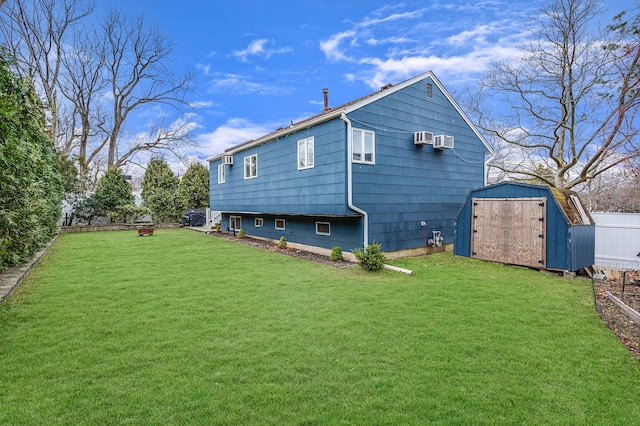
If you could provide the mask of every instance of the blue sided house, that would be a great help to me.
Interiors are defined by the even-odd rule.
[[[455,218],[470,191],[484,185],[486,155],[491,152],[491,148],[451,96],[430,71],[393,86],[389,85],[374,93],[336,108],[329,108],[325,88],[325,107],[322,113],[254,140],[240,144],[210,158],[210,209],[221,213],[223,231],[243,230],[249,235],[276,240],[284,236],[287,242],[328,249],[338,246],[344,251],[365,247],[374,242],[382,244],[382,251],[389,252],[454,243]]]

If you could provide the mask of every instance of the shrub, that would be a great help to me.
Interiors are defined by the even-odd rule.
[[[364,270],[373,272],[380,271],[383,267],[386,260],[384,253],[381,250],[381,244],[373,242],[375,243],[369,245],[364,249],[355,249],[351,251],[354,254],[360,265]]]
[[[287,243],[285,237],[283,236],[281,236],[277,244],[277,248],[280,249],[284,249],[287,247]]]
[[[238,234],[238,238],[242,239],[246,237],[246,234],[244,230],[242,229],[241,228]]]
[[[343,255],[342,251],[340,247],[333,247],[330,256],[330,260],[336,262],[342,262],[343,260]]]
[[[134,204],[128,204],[124,205],[118,206],[115,210],[108,213],[108,216],[112,221],[124,223],[133,223],[138,222],[143,219],[146,215],[150,214],[150,210],[145,206],[137,206]]]

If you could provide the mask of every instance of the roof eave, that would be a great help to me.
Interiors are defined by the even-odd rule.
[[[232,155],[238,152],[241,152],[250,148],[267,143],[288,135],[314,126],[321,123],[340,117],[345,109],[335,109],[311,119],[301,122],[280,130],[266,135],[259,138],[236,145],[225,150],[223,153],[207,158],[207,162],[215,161],[221,158],[225,155]]]

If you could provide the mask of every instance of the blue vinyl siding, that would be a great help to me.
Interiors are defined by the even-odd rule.
[[[277,240],[284,236],[287,241],[330,249],[337,246],[344,251],[350,251],[355,248],[362,248],[362,217],[312,217],[265,215],[254,215],[240,214],[243,229],[248,235]],[[316,234],[316,222],[330,222],[331,236]],[[285,230],[275,230],[275,219],[284,219],[286,223]],[[229,215],[224,213],[222,221],[222,230],[229,230]],[[263,226],[255,227],[255,217],[264,218]]]
[[[368,103],[364,102],[347,115],[354,128],[375,132],[375,164],[353,163],[353,204],[367,212],[369,220],[368,242],[381,242],[384,251],[390,251],[422,247],[426,231],[428,239],[434,230],[441,231],[445,243],[454,242],[455,218],[470,190],[483,186],[484,161],[487,148],[437,85],[427,76],[397,90],[393,89]],[[338,246],[345,250],[362,247],[364,222],[362,217],[347,206],[347,125],[339,117],[310,128],[234,153],[234,166],[226,166],[226,183],[217,184],[217,170],[220,160],[211,161],[211,209],[224,212],[223,228],[228,226],[228,214],[241,215],[247,234],[276,239],[284,235],[287,240],[327,248]],[[413,138],[416,131],[427,131],[454,136],[455,142],[454,150],[436,150],[430,145],[414,145]],[[298,170],[297,141],[314,136],[314,168]],[[258,178],[244,180],[244,156],[258,155]],[[331,236],[315,235],[315,221],[331,222]],[[273,219],[280,215],[288,222],[284,232],[273,229]],[[266,223],[260,228],[254,228],[254,217],[262,217]],[[426,83],[433,83],[433,97],[427,98]],[[419,226],[423,220],[427,222],[427,228]]]
[[[227,166],[226,184],[217,184],[217,177],[211,180],[211,197],[210,204],[212,209],[227,212],[267,212],[293,214],[330,214],[337,215],[354,214],[346,208],[346,161],[345,126],[341,119],[337,119],[285,137],[275,141],[234,154],[234,166]],[[312,136],[314,137],[314,168],[297,170],[297,141]],[[245,180],[243,173],[244,156],[258,154],[258,178]],[[211,169],[216,170],[220,161],[211,162]]]
[[[575,271],[593,264],[595,253],[595,225],[572,225],[556,199],[554,194],[548,187],[510,182],[504,182],[475,190],[469,193],[466,201],[458,213],[457,217],[454,253],[461,256],[470,257],[471,231],[471,208],[472,198],[530,198],[543,197],[547,199],[546,216],[546,268]]]
[[[369,242],[382,242],[384,251],[389,251],[419,247],[424,244],[424,232],[430,238],[434,230],[441,231],[445,243],[453,242],[455,226],[455,217],[470,190],[483,185],[485,147],[454,107],[434,85],[433,98],[426,98],[426,84],[429,80],[424,80],[360,109],[349,115],[354,127],[375,131],[376,157],[375,165],[353,164],[353,197],[355,205],[365,210],[369,215]],[[454,150],[436,150],[430,145],[413,145],[413,133],[422,130],[455,136]],[[427,222],[426,230],[420,226],[422,220]]]

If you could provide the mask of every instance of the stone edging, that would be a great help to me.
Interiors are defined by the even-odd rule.
[[[28,261],[23,264],[8,268],[0,274],[0,303],[4,302],[9,296],[18,286],[29,273],[39,262],[42,257],[56,240],[58,235],[57,235],[42,249],[36,252]]]

